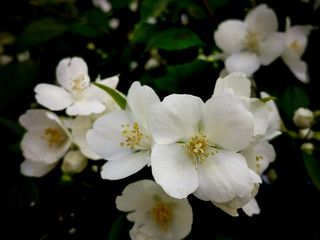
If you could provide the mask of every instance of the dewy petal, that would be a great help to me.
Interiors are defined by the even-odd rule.
[[[234,95],[230,94],[224,94],[222,95],[214,96],[205,103],[207,109],[207,113],[204,119],[204,133],[206,133],[211,141],[219,147],[225,149],[231,150],[236,152],[243,149],[248,146],[251,140],[253,135],[254,121],[253,117],[251,113],[245,109],[241,102]]]
[[[74,104],[73,104],[67,108],[66,113],[70,116],[83,115],[83,116],[92,114],[93,113],[102,113],[105,109],[105,107],[100,101],[96,100],[83,100],[79,101],[75,101]]]
[[[147,165],[147,164],[150,160],[150,151],[148,150],[141,150],[141,151],[134,153],[128,155],[122,158],[117,159],[113,161],[109,161],[106,163],[104,165],[101,172],[101,176],[103,179],[116,180],[125,178],[137,172]]]
[[[247,25],[249,32],[257,34],[259,34],[262,38],[267,36],[272,33],[276,32],[278,28],[278,21],[275,12],[264,4],[262,4],[250,11],[246,16],[243,22]]]
[[[43,162],[35,162],[31,160],[26,159],[21,163],[20,168],[20,170],[23,175],[30,177],[41,177],[45,175],[53,169],[58,163],[59,162],[56,162],[52,164],[47,164]]]
[[[121,142],[125,141],[125,137],[122,135],[123,127],[120,126],[128,124],[133,125],[131,121],[128,117],[125,111],[119,111],[106,114],[96,120],[93,125],[93,128],[87,132],[86,140],[90,148],[95,152],[102,157],[107,160],[112,160],[125,157],[135,151],[126,146],[121,146]]]
[[[284,50],[285,44],[285,37],[284,33],[274,33],[270,35],[270,36],[260,43],[259,52],[259,57],[261,61],[261,64],[265,66],[268,65],[281,56]]]
[[[229,73],[236,72],[243,72],[249,77],[254,73],[260,68],[260,60],[256,53],[248,52],[240,52],[232,54],[226,58],[225,64],[226,68]]]
[[[148,117],[150,109],[153,104],[161,102],[160,101],[160,100],[156,93],[155,93],[153,89],[147,86],[141,86],[140,82],[135,81],[131,86],[128,92],[127,99],[127,106],[126,108],[128,112],[128,114],[146,129],[148,129]]]
[[[63,59],[59,62],[57,67],[56,70],[56,75],[58,83],[64,88],[68,90],[70,93],[72,90],[72,81],[82,76],[84,77],[84,80],[87,85],[90,81],[90,79],[88,75],[88,67],[86,63],[83,59],[78,57],[73,57],[75,58],[67,58]]]
[[[36,93],[35,97],[39,104],[40,104],[53,111],[57,111],[62,110],[70,106],[73,102],[74,101],[71,94],[64,89],[60,87],[54,85],[42,83],[37,85],[34,89]]]
[[[246,77],[245,73],[239,72],[233,72],[235,73],[230,73],[230,74],[223,78],[220,77],[216,82],[213,95],[217,95],[222,94],[224,93],[226,88],[230,88],[232,89],[235,96],[247,97],[248,99],[250,96],[251,88],[251,84],[250,80]]]
[[[284,62],[289,68],[294,75],[302,82],[305,83],[309,83],[309,75],[307,69],[307,64],[298,57],[289,47],[285,47],[285,49],[281,57]]]
[[[204,105],[203,101],[199,98],[191,95],[183,95],[173,94],[168,96],[160,103],[156,104],[151,107],[149,119],[149,127],[152,135],[156,142],[163,144],[170,144],[177,141],[184,141],[194,135],[198,131],[201,118],[203,114],[204,109]]]
[[[239,51],[242,50],[242,43],[245,37],[246,33],[247,33],[245,24],[242,21],[238,20],[229,20],[222,22],[218,27],[218,28],[214,33],[214,40],[217,46],[225,52],[230,53],[234,53]]]
[[[221,150],[216,154],[208,156],[202,164],[198,166],[199,185],[197,189],[194,193],[195,196],[205,201],[209,201],[208,200],[220,203],[231,201],[234,197],[243,197],[250,192],[253,184],[253,178],[251,175],[245,159],[243,156],[237,153],[228,151]]]
[[[163,145],[155,144],[152,151],[151,156],[151,163],[152,173],[156,182],[161,185],[165,192],[169,195],[175,198],[185,198],[194,191],[195,191],[198,186],[198,182],[197,171],[191,157],[187,154],[184,151],[180,144],[175,144]]]

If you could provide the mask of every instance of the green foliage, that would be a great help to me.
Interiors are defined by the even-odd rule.
[[[305,152],[302,152],[302,155],[306,169],[307,172],[310,177],[311,180],[318,190],[320,191],[320,161],[313,156]]]
[[[39,19],[29,23],[22,31],[18,37],[17,41],[17,45],[22,49],[34,46],[45,42],[55,38],[59,36],[77,26],[84,23],[61,21],[61,19],[50,17],[45,17],[40,19]]]

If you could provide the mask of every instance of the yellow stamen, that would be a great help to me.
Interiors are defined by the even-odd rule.
[[[170,207],[166,204],[161,202],[156,202],[152,210],[152,220],[156,222],[160,227],[162,230],[167,231],[168,227],[170,224],[172,217],[172,211]]]
[[[197,165],[198,163],[202,164],[203,162],[210,154],[212,155],[216,154],[214,152],[210,150],[210,148],[214,148],[216,146],[214,144],[210,143],[210,139],[208,139],[206,135],[200,132],[200,134],[192,137],[191,138],[187,144],[182,144],[181,146],[185,149],[185,153],[189,155],[189,156],[193,158],[193,163]],[[215,150],[216,153],[218,153],[218,150]]]
[[[53,147],[54,144],[58,144],[63,141],[65,137],[63,133],[60,130],[56,129],[48,128],[46,129],[45,130],[44,135],[41,136],[41,138],[47,141],[49,147]]]
[[[135,146],[139,146],[142,138],[143,134],[140,130],[139,124],[135,122],[132,128],[130,130],[130,124],[126,124],[126,126],[122,125],[120,126],[124,128],[126,128],[121,132],[122,136],[126,137],[126,138],[125,142],[120,142],[120,146],[127,146],[131,148],[132,149],[134,149]]]
[[[252,52],[257,52],[259,48],[259,40],[257,34],[253,33],[248,32],[243,42],[243,47],[249,51]]]

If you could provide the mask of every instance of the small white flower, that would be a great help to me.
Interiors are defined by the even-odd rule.
[[[47,110],[33,109],[34,110],[29,110],[23,115],[19,119],[20,124],[26,128],[27,130],[22,139],[21,146],[23,154],[26,159],[21,165],[21,170],[24,175],[31,176],[40,177],[44,175],[54,168],[58,161],[62,158],[69,148],[72,142],[70,133],[69,132],[57,115]]]
[[[89,115],[93,113],[100,113],[104,111],[106,107],[103,103],[108,95],[99,88],[90,84],[90,79],[88,73],[88,68],[83,59],[76,57],[72,58],[66,58],[60,61],[56,69],[56,74],[57,80],[61,87],[44,83],[39,84],[35,87],[36,97],[37,101],[42,105],[53,111],[57,111],[66,109],[66,113],[71,116],[78,115]],[[116,76],[111,78],[117,79],[119,77]]]
[[[305,83],[309,83],[309,77],[307,69],[307,64],[300,59],[305,51],[307,44],[307,37],[309,33],[313,28],[311,25],[307,25],[303,26],[302,25],[290,26],[290,19],[287,17],[285,37],[286,35],[286,42],[284,50],[282,55],[282,59],[292,72],[301,82]]]
[[[128,220],[134,222],[134,226],[130,231],[130,236],[132,240],[148,239],[165,240],[177,240],[185,238],[191,230],[191,226],[193,221],[193,216],[192,209],[187,199],[176,199],[168,196],[158,184],[151,180],[141,180],[130,184],[123,190],[122,195],[116,198],[116,207],[120,210],[126,212],[130,212],[127,216]]]
[[[228,202],[237,197],[241,198],[251,192],[252,186],[256,181],[261,182],[260,178],[248,168],[245,158],[237,152],[247,147],[252,139],[254,123],[252,115],[248,112],[233,94],[225,94],[214,96],[204,104],[200,98],[189,95],[178,95],[174,94],[165,98],[161,103],[155,104],[151,107],[149,126],[155,142],[151,155],[151,165],[154,178],[170,196],[177,198],[184,198],[192,193],[202,200],[220,203]]]
[[[294,112],[294,116],[293,118],[294,124],[298,127],[303,129],[306,128],[310,128],[314,120],[314,116],[312,111],[310,109],[304,108],[299,108]]]
[[[247,76],[251,76],[256,71],[263,65],[265,66],[271,63],[282,54],[284,46],[285,38],[284,34],[277,32],[278,26],[277,18],[273,10],[269,8],[264,4],[263,4],[248,12],[243,22],[240,20],[226,20],[220,24],[214,34],[214,38],[215,42],[220,49],[229,54],[225,61],[226,70],[230,73],[235,72],[244,72]]]
[[[111,10],[112,6],[110,2],[107,0],[92,0],[93,5],[98,8],[100,8],[103,12],[107,13]]]
[[[87,142],[90,148],[100,156],[108,161],[103,167],[101,174],[102,178],[107,179],[118,179],[127,177],[137,172],[150,162],[150,153],[153,142],[153,139],[149,131],[148,124],[148,118],[149,110],[152,104],[160,102],[159,98],[153,90],[147,86],[141,86],[139,82],[134,82],[131,86],[128,92],[126,110],[123,110],[106,114],[96,120],[92,129],[87,132]]]

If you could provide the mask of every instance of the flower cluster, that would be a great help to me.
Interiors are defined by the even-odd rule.
[[[278,32],[278,21],[275,12],[264,4],[261,4],[247,13],[246,17],[243,21],[234,19],[226,20],[222,22],[214,33],[214,39],[217,45],[225,54],[224,58],[226,72],[229,73],[240,71],[246,73],[248,77],[252,75],[262,66],[267,66],[280,57],[292,72],[298,80],[304,83],[309,83],[309,78],[306,64],[301,58],[306,48],[307,42],[307,36],[313,27],[310,25],[300,25],[292,26],[288,17],[285,32]]]
[[[192,210],[187,199],[190,194],[201,200],[210,202],[232,216],[238,216],[238,209],[242,209],[248,215],[258,214],[260,210],[255,197],[262,182],[261,177],[264,171],[275,158],[275,151],[269,141],[280,134],[280,117],[272,98],[265,93],[260,93],[261,98],[251,97],[251,82],[244,73],[235,72],[217,80],[212,92],[212,97],[204,102],[200,97],[186,94],[170,94],[161,101],[152,88],[141,85],[138,81],[133,82],[126,97],[115,90],[119,79],[115,76],[104,80],[97,79],[95,85],[91,84],[87,66],[83,59],[76,57],[61,60],[56,69],[57,85],[42,83],[35,87],[36,101],[48,109],[30,109],[18,120],[27,130],[21,144],[25,160],[21,165],[21,172],[27,176],[42,177],[57,166],[60,159],[64,159],[60,165],[63,172],[72,174],[81,172],[90,160],[105,159],[106,163],[102,166],[101,175],[102,179],[114,180],[126,178],[139,171],[146,166],[150,167],[154,180],[142,180],[128,185],[116,200],[117,209],[128,212],[128,219],[135,222],[130,232],[132,239],[148,238],[175,239],[182,239],[190,232],[192,221]],[[126,103],[117,105],[117,99],[121,98]],[[64,110],[68,117],[58,116]]]

